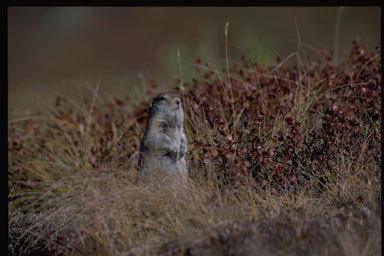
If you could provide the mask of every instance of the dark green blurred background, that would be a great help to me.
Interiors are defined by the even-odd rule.
[[[181,62],[184,81],[190,80],[193,75],[193,59],[198,57],[204,60],[210,60],[219,67],[223,67],[225,62],[224,33],[224,24],[229,21],[229,60],[232,64],[243,54],[260,64],[267,65],[272,63],[277,56],[284,58],[297,50],[298,41],[295,19],[307,53],[316,56],[316,50],[323,48],[330,49],[334,47],[335,31],[338,12],[340,15],[338,49],[340,58],[350,50],[352,40],[358,39],[369,49],[373,49],[380,44],[380,7],[346,7],[341,10],[336,7],[9,7],[8,12],[8,47],[9,101],[8,105],[10,117],[24,115],[25,110],[34,102],[40,105],[50,104],[55,96],[69,96],[76,100],[92,97],[87,83],[93,87],[100,81],[100,95],[105,98],[126,95],[136,96],[140,94],[144,85],[152,79],[158,81],[163,88],[169,88],[171,80],[179,76],[177,50],[181,50]]]

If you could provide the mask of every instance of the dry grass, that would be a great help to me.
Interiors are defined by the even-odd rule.
[[[311,196],[310,186],[294,195],[288,192],[273,196],[269,192],[256,193],[250,186],[237,189],[229,189],[221,190],[214,185],[215,181],[201,185],[191,182],[186,186],[181,186],[162,179],[157,183],[144,183],[127,174],[112,175],[95,173],[89,177],[73,176],[70,181],[59,181],[39,198],[44,203],[37,216],[14,234],[15,241],[26,236],[27,243],[19,250],[23,255],[35,247],[40,249],[44,246],[58,254],[71,255],[149,255],[157,254],[166,255],[171,251],[176,255],[176,251],[183,251],[192,255],[252,255],[257,249],[263,255],[323,255],[350,255],[349,250],[358,255],[380,255],[381,225],[379,208],[371,208],[378,196],[379,184],[375,183],[377,187],[362,187],[362,182],[352,181],[347,188],[343,182],[330,182],[331,190],[320,197]],[[10,222],[18,225],[30,216],[15,212]],[[364,195],[365,201],[357,199]]]
[[[361,108],[359,112],[347,112],[349,100],[354,97],[355,87],[348,88],[343,81],[345,73],[359,71],[370,81],[375,79],[379,87],[363,87],[371,93],[381,92],[377,57],[354,60],[355,52],[345,62],[332,69],[330,65],[331,59],[312,64],[322,73],[305,74],[305,67],[292,67],[272,73],[257,67],[232,68],[231,87],[226,86],[225,74],[207,65],[198,66],[207,70],[202,79],[192,84],[185,83],[186,130],[190,143],[188,184],[177,184],[159,176],[157,182],[145,182],[136,174],[137,152],[146,117],[146,101],[135,104],[115,98],[104,106],[96,106],[93,101],[82,106],[68,100],[58,98],[53,109],[36,109],[32,116],[42,117],[9,122],[9,245],[9,254],[16,255],[310,255],[381,255],[381,184],[380,117],[374,119],[381,103]],[[338,111],[329,112],[336,103],[358,123],[346,134],[348,121],[343,121]],[[305,142],[314,137],[307,154],[301,136]],[[328,135],[327,124],[332,121],[334,126]],[[356,75],[354,83],[365,83]],[[317,112],[310,111],[315,104],[319,104]],[[365,101],[356,101],[357,108],[362,105]],[[283,75],[288,71],[298,76]],[[278,97],[270,97],[270,93],[277,93]],[[241,69],[247,74],[238,75]],[[336,86],[329,86],[331,80]],[[357,96],[364,99],[364,93]],[[300,135],[290,137],[290,133]],[[288,157],[285,150],[291,152]],[[353,140],[347,141],[349,135]]]

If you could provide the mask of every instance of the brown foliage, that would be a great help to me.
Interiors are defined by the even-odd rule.
[[[341,65],[332,65],[332,53],[324,53],[324,62],[306,59],[307,66],[294,65],[290,66],[281,61],[268,70],[250,63],[244,57],[230,69],[230,80],[226,73],[214,69],[210,63],[201,64],[201,60],[196,59],[196,71],[203,77],[184,84],[185,90],[176,89],[183,99],[187,118],[186,125],[192,152],[189,156],[189,168],[206,175],[208,167],[232,184],[239,184],[244,177],[253,177],[255,187],[262,188],[269,186],[273,189],[292,188],[306,181],[309,174],[322,177],[324,168],[332,170],[336,160],[345,157],[352,159],[360,157],[370,161],[380,162],[381,82],[380,48],[375,54],[368,54],[361,45],[354,42],[352,50]],[[75,103],[58,96],[45,122],[32,119],[19,123],[10,123],[8,131],[8,143],[11,188],[16,183],[22,187],[32,187],[39,182],[37,176],[31,177],[25,167],[25,161],[34,158],[42,158],[49,161],[53,157],[68,153],[85,160],[91,168],[120,170],[134,165],[140,139],[144,130],[147,114],[147,100],[139,99],[137,104],[132,104],[130,98],[115,98],[101,109],[85,102],[85,111],[78,108]],[[52,139],[64,145],[70,144],[74,147],[55,147],[46,143]],[[151,97],[157,84],[153,83],[152,87],[147,93]],[[40,110],[35,108],[34,116],[42,115]],[[84,164],[78,160],[78,169]],[[85,138],[93,140],[84,143]]]
[[[189,142],[188,162],[190,175],[189,186],[174,189],[167,183],[139,184],[135,175],[139,146],[146,124],[149,97],[155,95],[156,83],[152,82],[144,98],[134,99],[117,97],[101,104],[97,95],[89,102],[78,103],[57,96],[51,109],[40,109],[37,105],[25,118],[8,121],[9,228],[9,252],[44,252],[68,255],[119,255],[128,251],[133,255],[154,254],[164,243],[165,252],[187,249],[191,255],[222,251],[254,250],[260,248],[285,256],[286,244],[291,244],[294,255],[308,254],[332,246],[335,254],[355,248],[367,253],[370,247],[378,247],[377,224],[381,220],[376,216],[371,222],[346,231],[347,238],[339,237],[341,243],[334,243],[335,234],[327,241],[328,234],[311,231],[338,232],[322,220],[325,214],[337,221],[332,214],[340,209],[366,207],[380,210],[381,124],[381,50],[369,55],[362,46],[354,42],[352,51],[339,66],[332,65],[332,52],[322,51],[322,60],[305,59],[297,64],[290,64],[288,58],[267,69],[251,63],[244,57],[229,70],[218,71],[212,64],[196,59],[196,79],[175,88],[183,101],[186,117],[185,127]],[[229,220],[239,220],[240,228],[233,227],[233,236],[226,231],[231,224],[214,234],[216,226]],[[182,243],[181,235],[188,238],[182,246],[166,245],[176,237]],[[207,243],[198,242],[203,233],[208,237]],[[303,242],[306,238],[313,239],[313,246]],[[313,223],[307,219],[311,216],[319,218]],[[274,214],[281,209],[286,209],[279,215]],[[371,232],[367,242],[365,232]],[[284,221],[288,215],[293,218]],[[360,223],[361,216],[354,223]],[[283,233],[282,239],[275,239]],[[298,235],[302,230],[306,235]],[[256,241],[255,246],[247,246]],[[362,246],[355,241],[363,241]]]

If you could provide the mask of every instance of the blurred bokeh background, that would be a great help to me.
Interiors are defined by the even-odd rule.
[[[193,77],[193,58],[212,61],[219,67],[224,67],[225,59],[224,25],[229,22],[228,50],[230,63],[237,61],[241,55],[252,58],[260,65],[268,65],[274,62],[277,56],[284,58],[297,50],[298,38],[296,24],[307,53],[313,55],[322,48],[333,49],[337,35],[337,46],[340,58],[350,50],[352,40],[359,39],[370,51],[380,44],[380,7],[346,7],[341,9],[337,7],[9,7],[8,12],[8,102],[9,118],[23,115],[32,104],[49,105],[55,96],[68,96],[76,100],[93,96],[88,86],[95,87],[99,81],[100,86],[99,94],[106,98],[115,96],[130,95],[134,97],[141,93],[143,87],[152,80],[157,81],[164,90],[170,87],[171,81],[179,76],[179,67],[177,53],[180,49],[183,80],[187,81]]]

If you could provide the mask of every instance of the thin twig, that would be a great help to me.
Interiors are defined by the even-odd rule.
[[[228,32],[229,22],[227,22],[225,26],[225,45],[226,59],[227,71],[228,77],[228,81],[230,88],[231,99],[232,111],[232,118],[234,118],[235,111],[234,107],[234,103],[233,96],[231,80],[229,68],[228,50],[228,41],[227,43],[228,36]],[[233,127],[234,131],[235,134],[235,127]]]
[[[99,79],[95,89],[93,92],[93,97],[90,110],[88,119],[87,124],[87,130],[89,130],[90,124],[92,119],[93,109],[98,92],[100,84],[100,79]]]
[[[333,48],[334,52],[333,64],[336,65],[338,64],[339,43],[340,27],[341,22],[341,18],[344,8],[345,7],[339,7],[338,10],[336,22],[335,26],[334,37],[334,44]]]

